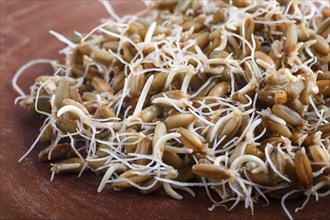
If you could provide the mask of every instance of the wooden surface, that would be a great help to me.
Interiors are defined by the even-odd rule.
[[[22,163],[16,163],[33,142],[37,135],[41,120],[27,115],[23,109],[13,104],[16,94],[11,85],[11,80],[14,73],[22,65],[32,59],[39,58],[59,58],[58,51],[63,45],[47,32],[51,29],[70,36],[75,30],[85,32],[90,30],[99,23],[99,19],[107,15],[101,4],[94,0],[86,1],[21,1],[9,0],[1,2],[1,63],[0,67],[1,85],[0,89],[1,99],[1,123],[0,176],[0,219],[42,219],[46,218],[57,219],[94,219],[114,218],[118,219],[155,218],[170,219],[174,218],[195,219],[205,218],[210,219],[265,219],[285,219],[286,215],[282,209],[279,201],[271,201],[271,205],[266,206],[262,199],[255,208],[255,214],[251,215],[250,210],[245,210],[241,204],[231,212],[226,212],[224,208],[219,208],[212,212],[207,209],[212,204],[205,195],[204,190],[197,190],[196,198],[192,198],[189,194],[183,193],[184,199],[180,201],[172,199],[161,193],[145,196],[134,191],[114,192],[107,188],[99,195],[96,191],[101,178],[87,174],[78,179],[76,175],[56,175],[54,182],[49,181],[50,177],[49,164],[41,163],[36,157],[41,148],[37,147]],[[304,210],[294,214],[297,219],[326,219],[330,214],[330,200],[328,196],[317,203],[313,197]],[[50,73],[49,67],[41,65],[28,70],[18,83],[27,91],[29,86],[37,75]],[[136,12],[144,6],[140,1],[113,1],[115,9],[122,15]],[[301,205],[303,200],[286,202],[292,214],[295,208]]]

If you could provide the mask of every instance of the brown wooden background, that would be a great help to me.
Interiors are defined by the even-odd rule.
[[[42,219],[46,218],[67,219],[141,218],[188,219],[242,219],[246,218],[255,219],[280,219],[287,218],[278,201],[271,201],[271,205],[267,206],[261,200],[255,208],[255,214],[253,215],[241,205],[236,208],[231,212],[226,212],[224,208],[219,208],[212,212],[207,209],[212,204],[205,195],[204,190],[197,190],[197,195],[195,199],[186,193],[180,192],[185,198],[181,201],[172,199],[161,193],[145,196],[139,194],[134,191],[126,192],[114,192],[107,189],[99,194],[95,191],[101,178],[93,175],[83,175],[79,180],[76,175],[68,176],[57,175],[53,182],[48,181],[50,177],[49,165],[41,163],[37,158],[38,151],[42,148],[37,147],[24,161],[18,164],[17,161],[33,142],[37,135],[41,120],[27,116],[23,109],[13,104],[16,94],[11,85],[11,80],[14,73],[20,66],[32,59],[39,58],[59,58],[58,51],[63,45],[47,32],[51,29],[69,36],[74,31],[87,32],[100,23],[98,19],[108,16],[101,4],[94,0],[76,1],[61,0],[55,1],[51,0],[27,1],[7,0],[1,2],[1,63],[0,67],[1,85],[0,89],[1,111],[0,186],[0,219]],[[326,219],[330,214],[330,201],[329,197],[316,203],[314,197],[304,210],[294,215],[298,219]],[[36,75],[51,73],[49,67],[41,65],[31,69],[20,79],[20,83],[27,92]],[[143,4],[139,1],[118,1],[113,1],[114,7],[120,15],[133,13],[143,8]],[[301,205],[303,200],[288,202],[288,206],[293,214],[295,208]]]

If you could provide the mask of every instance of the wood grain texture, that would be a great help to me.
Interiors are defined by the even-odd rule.
[[[261,200],[255,208],[255,214],[253,215],[241,205],[236,208],[231,212],[226,212],[224,208],[219,208],[212,212],[207,209],[211,204],[203,189],[197,191],[196,199],[183,192],[184,199],[180,201],[169,198],[161,192],[147,196],[141,195],[135,191],[114,192],[107,188],[101,193],[97,194],[97,187],[101,179],[92,174],[86,174],[79,178],[75,175],[56,175],[54,182],[49,181],[50,177],[49,164],[41,163],[36,157],[41,148],[39,145],[22,163],[16,163],[19,158],[33,142],[37,135],[41,120],[36,117],[30,117],[18,106],[13,104],[16,94],[11,85],[11,80],[15,72],[22,65],[32,59],[39,58],[50,58],[54,59],[60,57],[58,51],[63,45],[47,32],[51,29],[69,36],[74,31],[87,32],[99,23],[99,19],[107,15],[101,4],[94,0],[86,1],[18,1],[13,0],[9,1],[1,1],[1,63],[0,68],[1,84],[0,88],[1,102],[1,108],[0,191],[0,219],[102,219],[106,218],[117,219],[155,218],[170,219],[199,219],[203,218],[212,219],[242,219],[246,218],[255,219],[285,219],[286,215],[282,209],[279,201],[271,201],[271,205],[265,207]],[[316,203],[314,197],[305,209],[293,215],[298,219],[326,219],[330,214],[329,208],[330,200],[328,196]],[[51,73],[48,66],[41,65],[30,68],[18,82],[27,91],[37,75]],[[144,7],[140,1],[118,1],[113,2],[115,9],[122,15],[136,12]],[[303,200],[287,201],[289,210],[293,213],[295,208],[301,205]]]

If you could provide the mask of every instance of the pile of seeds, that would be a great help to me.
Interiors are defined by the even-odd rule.
[[[107,20],[87,34],[76,33],[73,37],[67,38],[55,32],[50,32],[67,45],[61,52],[66,57],[61,60],[35,60],[23,66],[13,78],[13,87],[22,95],[16,100],[31,113],[39,113],[46,118],[35,142],[22,159],[41,141],[48,146],[38,154],[41,160],[51,162],[52,180],[55,173],[64,172],[84,173],[93,172],[104,176],[97,191],[101,192],[108,183],[115,191],[134,187],[145,194],[164,189],[167,194],[176,199],[183,198],[176,190],[182,190],[194,195],[191,186],[202,186],[214,204],[211,208],[229,205],[228,210],[232,209],[241,201],[253,211],[253,206],[259,196],[267,201],[269,197],[281,199],[284,210],[292,218],[284,204],[286,199],[298,195],[307,195],[305,205],[311,196],[324,197],[330,195],[330,108],[330,46],[330,9],[327,1],[226,0],[213,2],[168,0],[164,1],[146,1],[147,9],[134,16],[117,17],[108,1],[102,1],[112,18]],[[37,77],[31,88],[31,94],[27,95],[17,86],[17,79],[28,67],[40,63],[49,63],[55,68],[54,76],[45,75]]]

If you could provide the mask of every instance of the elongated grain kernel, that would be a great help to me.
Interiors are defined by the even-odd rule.
[[[319,89],[319,94],[321,94],[325,96],[330,96],[330,80],[319,80],[317,81],[316,82],[316,83]]]
[[[247,145],[246,146],[245,153],[247,154],[256,156],[260,158],[260,159],[264,159],[265,158],[265,154],[259,149],[254,145],[253,144],[249,144]]]
[[[101,78],[99,77],[94,77],[92,80],[92,85],[98,93],[104,93],[106,92],[113,93],[113,90],[110,85]]]
[[[308,147],[308,149],[313,160],[313,161],[318,162],[330,162],[330,159],[327,153],[323,148],[318,145],[312,145]],[[326,168],[323,173],[330,174],[330,168]],[[319,167],[327,166],[325,164],[323,165],[319,165]]]
[[[317,132],[316,132],[312,134],[308,135],[302,144],[303,146],[307,147],[313,145],[317,145],[321,144],[321,137],[322,133],[319,131]]]
[[[152,105],[144,109],[139,113],[139,117],[141,118],[143,122],[150,122],[154,120],[161,112],[161,108],[156,105]]]
[[[69,144],[58,144],[54,147],[52,147],[50,146],[44,149],[40,152],[38,156],[41,161],[47,161],[57,159],[62,157],[66,155],[71,152],[71,145]],[[49,156],[49,152],[51,152],[50,157]]]
[[[105,173],[107,170],[107,168],[102,166],[106,166],[104,165],[106,165],[106,161],[104,160],[96,160],[98,161],[94,160],[96,161],[87,161],[88,167],[92,170],[97,173]],[[97,171],[95,170],[98,169]],[[102,168],[100,167],[104,167]],[[100,168],[102,169],[99,169]]]
[[[77,128],[77,124],[74,120],[70,119],[67,115],[61,115],[56,122],[57,127],[63,132],[66,134],[67,133],[72,133],[76,132]]]
[[[301,116],[304,116],[304,106],[300,100],[299,99],[295,99],[291,101],[290,101],[287,103],[288,107],[289,107],[296,112]]]
[[[158,90],[162,89],[165,85],[168,74],[169,73],[161,72],[160,73],[156,73],[154,76],[154,78],[150,88],[153,92],[153,90]]]
[[[219,83],[212,88],[208,94],[208,96],[224,97],[229,91],[230,90],[230,86],[228,82],[221,82]]]
[[[205,154],[207,150],[207,148],[199,139],[195,134],[184,128],[181,127],[177,129],[177,132],[181,134],[180,141],[181,139],[182,144],[188,148],[192,149],[195,153],[198,153]]]
[[[280,136],[282,136],[286,137],[290,139],[292,135],[292,134],[289,128],[286,126],[272,120],[268,119],[266,119],[266,122],[270,130],[276,134]]]
[[[322,32],[323,32],[327,29],[329,29],[330,23],[330,17],[329,17],[323,21],[319,26],[317,32],[317,34],[322,34]]]
[[[303,142],[307,136],[308,135],[303,132],[304,131],[298,130],[294,130],[292,133],[292,135],[291,139],[292,143],[297,144],[299,146],[301,146]]]
[[[329,162],[329,156],[328,158],[327,154],[323,148],[318,145],[312,145],[308,147],[308,149],[312,157],[315,162]]]
[[[88,43],[84,43],[80,45],[79,44],[79,48],[78,46],[80,52],[85,55],[90,56],[93,50],[90,45],[86,44]]]
[[[202,49],[206,47],[209,43],[210,42],[209,39],[209,34],[211,33],[207,32],[206,32],[199,34],[195,39],[198,46]]]
[[[67,98],[69,97],[70,87],[69,82],[64,80],[61,80],[58,85],[57,90],[56,88],[55,100],[55,104],[58,109],[62,107],[63,105],[62,101]]]
[[[282,155],[277,148],[272,148],[272,149],[270,153],[270,157],[272,162],[275,166],[277,171],[283,175],[284,175],[284,157],[283,159]],[[282,181],[283,180],[281,176],[280,176],[272,169],[271,168],[270,172],[272,179],[278,183]]]
[[[70,105],[72,105],[78,107],[80,109],[87,115],[89,114],[88,110],[86,109],[84,105],[71,99],[66,98],[66,100],[65,98],[62,102],[63,106]]]
[[[276,148],[272,148],[272,151],[270,155],[272,161],[279,173],[280,173],[284,176],[292,181],[296,179],[294,164],[294,163],[289,155],[284,152],[282,152]],[[271,174],[274,181],[275,180],[279,183],[283,181],[283,177],[279,176],[275,171],[271,170]]]
[[[72,51],[71,56],[71,65],[82,65],[83,63],[83,54],[80,52],[79,47],[75,47]]]
[[[90,114],[95,114],[95,113],[97,109],[97,101],[93,100],[94,101],[87,101],[83,103],[84,107],[87,109]]]
[[[145,82],[145,76],[144,74],[140,74],[136,75],[132,74],[131,77],[129,86],[130,88],[130,93],[131,97],[138,97],[142,90]]]
[[[286,121],[286,123],[287,123],[293,126],[297,126],[300,127],[304,125],[304,121],[299,114],[294,111],[286,106],[284,105],[276,104],[272,106],[272,112],[279,117]]]
[[[295,153],[294,159],[295,163],[296,173],[302,186],[306,189],[310,189],[312,186],[313,181],[312,168],[308,158],[304,152],[300,151],[299,151]]]
[[[210,164],[195,164],[192,168],[192,170],[196,175],[210,179],[228,179],[231,175],[227,168],[214,165]]]
[[[110,66],[113,61],[115,58],[112,54],[106,51],[100,50],[93,50],[90,56],[91,56],[91,57],[94,61],[98,62],[107,66]]]
[[[47,125],[47,129],[46,127],[40,138],[40,142],[47,142],[52,140],[53,136],[53,129],[51,125]]]
[[[243,104],[245,104],[249,103],[249,101],[247,97],[246,98],[245,94],[241,93],[234,93],[232,97],[232,99],[239,102]]]
[[[251,16],[248,16],[245,20],[245,24],[244,22],[245,28],[245,38],[249,41],[251,41],[252,37],[253,32],[254,34],[254,29],[255,27],[254,22]]]
[[[225,51],[220,51],[214,50],[216,51],[212,51],[209,56],[210,59],[215,58],[225,58],[229,56],[229,53]]]
[[[94,101],[98,98],[96,98],[96,93],[90,92],[84,92],[82,96],[82,100],[85,102],[90,101]],[[85,106],[85,103],[84,104]]]
[[[273,59],[268,55],[265,53],[260,51],[256,51],[255,54],[255,58],[256,60],[259,59],[275,67],[275,63]]]
[[[305,105],[309,105],[310,103],[310,98],[314,95],[313,88],[315,82],[315,78],[314,80],[313,76],[307,76],[305,79],[305,84],[304,89],[300,95],[299,100]]]
[[[178,100],[182,98],[187,98],[190,96],[181,90],[171,90],[169,91],[168,91],[160,93],[157,94],[152,97],[151,100],[156,99],[154,98],[164,97],[165,94],[168,98],[174,99],[177,99]]]
[[[286,39],[284,47],[284,52],[285,50],[286,55],[290,55],[291,52],[296,48],[297,44],[297,26],[294,24],[289,24],[286,31]]]
[[[233,0],[232,3],[234,5],[238,7],[244,8],[250,5],[251,4],[250,0]]]
[[[181,127],[185,127],[192,123],[195,119],[196,119],[194,115],[190,114],[182,113],[183,114],[178,114],[167,117],[164,121],[168,129],[176,128]]]
[[[64,172],[62,171],[73,173],[79,173],[83,166],[83,161],[79,158],[69,158],[71,159],[67,159],[54,164],[52,164],[52,166],[51,171],[55,173]]]
[[[126,141],[128,143],[125,146],[125,152],[126,154],[135,152],[137,147],[137,146],[138,145],[133,143],[139,140],[139,138],[137,137],[133,138],[131,138]],[[129,128],[125,131],[128,133],[138,134],[136,130],[132,128]],[[129,137],[132,135],[127,136]]]
[[[215,24],[219,23],[224,21],[225,17],[224,12],[222,9],[218,9],[213,15],[212,23]]]
[[[312,37],[317,41],[316,43],[312,45],[312,48],[317,52],[323,55],[327,55],[330,51],[330,47],[329,44],[326,39],[325,39],[321,36],[317,34]]]
[[[183,159],[181,159],[179,155],[177,153],[166,151],[164,151],[163,160],[163,162],[171,166],[172,166],[177,169],[181,169],[184,168],[185,164]]]
[[[275,185],[276,183],[273,179],[269,173],[267,174],[263,172],[256,173],[248,172],[248,175],[251,180],[256,183],[261,185],[270,186]]]
[[[128,170],[130,171],[127,171],[118,176],[118,178],[126,178],[138,185],[143,183],[147,181],[152,176],[146,175],[139,175],[134,173],[138,171],[132,170]],[[121,182],[116,182],[112,183],[111,187],[115,189],[116,190],[120,190],[128,188],[132,187],[131,186],[131,184],[127,182],[123,181]]]
[[[149,155],[152,153],[152,142],[148,137],[144,137],[137,145],[137,147],[135,152],[136,154]],[[150,161],[147,159],[139,159],[135,161],[135,164],[144,165],[148,164]]]
[[[166,126],[164,122],[159,122],[156,126],[154,130],[154,133],[152,141],[153,150],[153,154],[156,152],[154,152],[156,144],[159,140],[162,137],[167,134],[167,130]],[[165,145],[165,143],[164,142],[164,145],[160,147],[160,152],[158,153],[162,154],[160,156],[161,158],[164,151]]]
[[[80,103],[84,102],[82,100],[82,98],[79,92],[77,91],[79,90],[71,90],[69,96],[71,99],[79,103]]]
[[[111,108],[105,106],[101,106],[103,107],[99,108],[97,114],[100,118],[105,119],[116,117],[115,113],[114,112]]]
[[[226,140],[230,139],[234,136],[235,136],[237,132],[240,128],[240,127],[242,120],[242,116],[238,114],[235,114],[227,120],[225,121],[221,127],[218,132],[218,138],[220,139],[224,136],[226,136]]]

